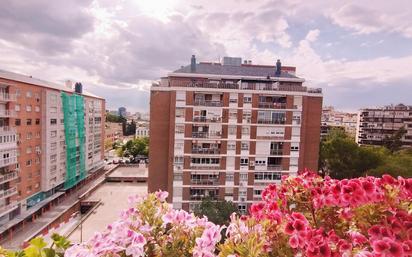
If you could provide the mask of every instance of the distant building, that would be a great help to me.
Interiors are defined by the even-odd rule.
[[[357,113],[351,113],[347,112],[337,111],[331,106],[326,106],[322,108],[321,127],[321,137],[323,138],[328,135],[328,133],[331,129],[335,127],[343,130],[351,137],[355,138],[357,125],[358,115]]]
[[[304,79],[295,76],[295,67],[282,66],[279,60],[275,65],[255,65],[249,62],[242,64],[240,58],[225,58],[223,63],[197,63],[193,55],[191,64],[173,72],[161,80],[160,84],[152,86],[150,104],[150,155],[148,184],[150,193],[159,189],[170,191],[168,201],[173,203],[173,208],[193,209],[205,197],[229,200],[235,202],[241,212],[245,212],[253,202],[260,200],[261,191],[270,183],[280,183],[282,175],[295,175],[297,171],[307,168],[317,171],[320,136],[320,125],[322,106],[322,90],[303,86]]]
[[[123,136],[123,132],[122,123],[105,122],[105,137],[106,135],[105,146],[110,144],[110,146],[118,140],[120,140]]]
[[[137,122],[136,133],[136,137],[138,138],[145,137],[149,137],[149,123],[144,121],[139,121],[141,122]]]
[[[118,115],[122,117],[126,117],[127,116],[127,112],[125,107],[119,107],[118,110]]]
[[[382,145],[383,139],[387,136],[391,136],[401,128],[405,128],[407,131],[406,135],[402,138],[403,146],[406,147],[412,147],[412,106],[408,106],[401,104],[393,105],[376,108],[369,108],[361,109],[359,113],[359,120],[357,128],[357,134],[356,138],[359,145]]]

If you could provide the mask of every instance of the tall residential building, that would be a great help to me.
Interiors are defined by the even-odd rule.
[[[46,201],[57,192],[66,190],[74,186],[82,180],[89,174],[103,167],[104,151],[104,127],[102,123],[104,119],[105,107],[104,99],[82,91],[82,84],[76,83],[75,90],[70,83],[59,85],[19,74],[0,70],[0,214],[0,224],[4,224],[18,215],[28,213],[31,207]]]
[[[408,106],[401,104],[393,105],[375,108],[369,108],[361,109],[359,113],[359,117],[356,140],[359,145],[382,145],[383,139],[387,136],[391,136],[401,128],[405,128],[407,132],[401,139],[404,147],[412,147],[412,106]]]
[[[358,119],[358,114],[356,113],[344,112],[335,110],[333,106],[326,106],[322,108],[321,127],[321,137],[325,137],[328,133],[331,128],[337,128],[342,129],[351,137],[355,138],[356,134],[357,125]]]
[[[126,117],[127,116],[127,112],[125,107],[119,107],[118,110],[118,115],[122,117]]]
[[[150,112],[150,142],[148,187],[151,192],[160,189],[170,192],[168,201],[173,203],[174,208],[191,209],[206,196],[216,199],[226,199],[237,203],[240,210],[245,212],[251,203],[259,199],[262,189],[270,183],[279,183],[282,175],[296,174],[297,171],[306,168],[317,170],[322,99],[321,89],[314,89],[303,86],[304,79],[295,76],[295,67],[285,67],[278,61],[275,66],[261,65],[252,65],[250,61],[243,64],[240,58],[224,58],[223,63],[197,63],[193,55],[190,64],[169,74],[151,87]]]

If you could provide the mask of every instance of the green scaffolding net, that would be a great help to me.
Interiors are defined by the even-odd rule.
[[[84,117],[84,100],[82,96],[76,94],[70,95],[63,92],[61,94],[63,106],[66,152],[66,172],[64,188],[68,189],[74,186],[86,177],[85,162],[85,156],[84,152],[85,148]]]

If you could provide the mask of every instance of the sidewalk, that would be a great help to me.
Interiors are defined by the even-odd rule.
[[[0,243],[1,246],[7,249],[16,249],[20,248],[22,243],[29,237],[35,233],[44,226],[53,220],[57,216],[71,206],[77,201],[79,196],[105,179],[105,173],[102,173],[99,177],[92,182],[85,185],[76,192],[68,196],[61,200],[57,206],[54,206],[49,210],[45,212],[38,218],[31,222],[27,222],[21,230],[13,232],[12,238],[8,237],[3,239]],[[109,166],[104,168],[105,171],[109,170],[111,167]],[[16,217],[17,219],[20,218],[21,217]]]

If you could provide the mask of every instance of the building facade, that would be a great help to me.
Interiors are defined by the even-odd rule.
[[[223,63],[197,63],[193,55],[191,64],[173,72],[151,88],[150,111],[150,132],[149,173],[148,186],[150,192],[160,189],[169,191],[168,201],[173,203],[174,208],[191,209],[205,197],[230,200],[236,203],[241,211],[246,211],[249,205],[260,198],[261,191],[270,183],[279,183],[282,175],[296,174],[298,170],[306,168],[317,170],[322,99],[321,89],[313,89],[303,86],[304,79],[296,77],[294,67],[282,67],[279,60],[275,66],[241,64],[241,58],[225,58]]]
[[[149,122],[147,121],[137,121],[136,130],[136,137],[139,138],[145,137],[149,137]]]
[[[322,108],[321,127],[321,137],[323,138],[327,136],[331,128],[335,128],[344,130],[350,137],[354,138],[356,137],[356,133],[358,121],[358,113],[353,113],[347,112],[337,111],[331,106],[326,106]]]
[[[122,139],[123,135],[123,132],[122,123],[106,122],[105,125],[105,138],[106,136],[105,144],[106,150],[111,149],[112,149],[113,144],[117,141]]]
[[[18,74],[4,71],[0,71],[0,133],[1,142],[0,147],[2,153],[0,157],[0,224],[4,224],[19,214],[23,214],[39,203],[48,199],[56,193],[73,187],[91,173],[103,167],[104,151],[103,147],[104,135],[104,128],[102,122],[105,111],[105,102],[102,98],[83,92],[81,87],[75,91],[72,85],[59,85]]]
[[[363,145],[382,145],[385,138],[390,136],[402,128],[406,129],[406,133],[401,140],[403,144],[403,147],[412,147],[412,106],[408,106],[401,104],[393,105],[376,108],[369,108],[361,109],[359,113],[359,118],[358,122],[356,139],[358,144]]]

